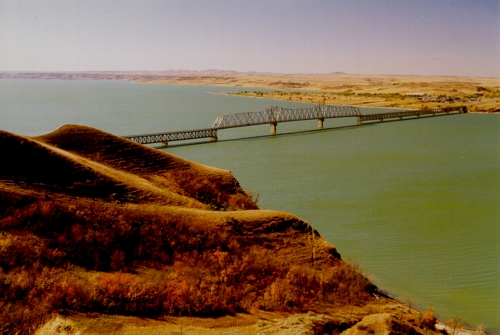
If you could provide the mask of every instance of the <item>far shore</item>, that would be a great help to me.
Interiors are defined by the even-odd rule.
[[[227,93],[236,95],[310,103],[348,105],[371,107],[417,109],[464,105],[473,113],[500,113],[500,78],[432,76],[360,75],[354,75],[341,73],[323,74],[284,74],[262,73],[245,73],[230,71],[209,70],[205,71],[127,72],[0,72],[0,79],[49,79],[72,80],[115,80],[142,83],[186,85],[231,87],[239,87],[241,91]]]
[[[438,77],[400,76],[372,76],[337,74],[325,75],[292,75],[225,73],[186,74],[136,73],[16,73],[0,72],[0,79],[87,80],[110,80],[157,84],[230,87],[239,87],[241,91],[231,92],[218,92],[212,90],[214,94],[222,94],[308,103],[363,106],[373,108],[416,109],[446,107],[465,104],[471,113],[492,114],[500,114],[500,78]],[[249,334],[257,327],[268,326],[271,322],[284,323],[287,317],[298,317],[294,315],[281,315],[262,312],[256,307],[257,313],[250,312],[241,317],[236,314],[230,322],[241,322],[236,331],[242,331],[245,326]],[[157,320],[140,319],[141,325],[166,329],[175,333],[180,328],[182,333],[182,324],[193,323],[194,318],[169,316],[162,320],[164,324]],[[425,312],[416,310],[390,297],[383,297],[390,311],[398,309],[403,314],[423,316]],[[156,191],[157,187],[147,188],[144,180],[132,174],[117,173],[116,178],[121,186],[126,183],[119,178],[126,178],[131,187],[145,187],[145,192]],[[101,315],[99,320],[125,327],[139,323],[139,318]],[[451,333],[469,335],[483,332],[464,329],[457,318],[455,329],[442,321],[438,321],[438,329],[446,329]],[[72,321],[97,324],[95,317],[88,318],[75,314]],[[234,216],[224,221],[222,215],[209,217],[222,225],[235,221]],[[68,126],[64,135],[83,132],[78,126]],[[67,201],[64,194],[50,198],[46,196],[42,201]],[[93,134],[89,139],[102,138],[100,131],[88,128],[87,131]],[[118,165],[125,161],[110,153],[110,162]],[[210,329],[216,329],[209,317],[201,321],[195,320],[201,324],[210,324]],[[198,178],[204,179],[212,175],[200,168]],[[157,210],[152,200],[149,208],[145,206],[145,212]],[[129,143],[121,138],[116,138],[113,143]],[[380,302],[366,308],[371,313]],[[31,185],[25,184],[19,194],[25,194],[26,188]],[[87,171],[96,171],[95,166],[105,166],[95,164]],[[57,143],[62,146],[67,143],[62,138]],[[149,157],[152,152],[144,151],[144,157]],[[214,176],[219,178],[219,170],[214,170]],[[46,136],[45,141],[54,140],[54,137]],[[44,136],[40,136],[32,141],[41,141]],[[54,151],[53,155],[60,154],[62,150]],[[379,306],[379,314],[386,311]],[[71,152],[68,160],[77,153]],[[8,183],[7,188],[17,187]],[[119,202],[111,202],[110,206],[114,206]],[[157,197],[168,197],[161,193]],[[74,208],[65,204],[64,208]],[[271,320],[271,316],[280,321]],[[185,208],[182,213],[189,212]],[[379,297],[374,295],[378,302]],[[155,157],[154,162],[159,162]],[[99,159],[103,159],[99,153]],[[264,318],[260,321],[259,316]]]

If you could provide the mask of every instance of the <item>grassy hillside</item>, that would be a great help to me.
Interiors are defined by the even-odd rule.
[[[222,317],[269,312],[277,313],[328,312],[350,309],[349,322],[336,320],[333,324],[353,325],[369,314],[390,310],[408,314],[400,323],[416,332],[433,326],[433,314],[428,314],[426,324],[422,313],[394,307],[394,302],[382,297],[357,268],[342,261],[336,249],[322,238],[309,224],[290,214],[259,209],[230,172],[193,163],[89,127],[69,125],[47,135],[32,138],[1,131],[0,136],[0,302],[0,333],[31,333],[56,315],[94,319],[100,315],[138,317],[165,321],[167,317]]]

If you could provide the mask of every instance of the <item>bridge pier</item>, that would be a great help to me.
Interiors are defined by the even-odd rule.
[[[272,135],[276,135],[277,123],[278,122],[274,122],[270,124],[270,134]]]
[[[270,134],[274,136],[277,132],[277,123],[281,122],[311,120],[318,120],[318,129],[322,129],[324,125],[324,118],[351,117],[357,116],[357,125],[362,125],[364,121],[377,121],[382,122],[386,119],[401,119],[413,116],[418,118],[422,115],[432,115],[462,113],[467,113],[467,106],[440,108],[432,110],[424,109],[372,114],[362,114],[357,107],[349,106],[333,106],[321,105],[312,107],[293,109],[273,107],[254,112],[229,114],[218,117],[211,128],[139,135],[123,136],[127,139],[142,144],[162,143],[167,148],[170,141],[190,140],[208,138],[212,141],[218,141],[217,130],[246,126],[270,124]]]
[[[323,129],[324,119],[320,118],[319,120],[318,118],[318,129]]]

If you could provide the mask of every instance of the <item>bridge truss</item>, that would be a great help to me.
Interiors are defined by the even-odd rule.
[[[468,109],[464,106],[460,106],[458,107],[448,107],[432,109],[413,110],[399,111],[385,113],[371,114],[367,114],[361,115],[357,117],[357,123],[361,125],[363,121],[371,121],[376,120],[383,121],[384,119],[397,118],[401,120],[404,117],[409,117],[414,116],[419,117],[423,115],[430,115],[456,113],[466,113]]]
[[[212,128],[217,129],[223,129],[240,127],[267,124],[276,124],[279,122],[285,122],[307,120],[323,120],[328,118],[351,117],[361,116],[359,108],[354,106],[345,106],[318,105],[314,106],[294,109],[277,107],[275,106],[252,112],[236,113],[219,116],[215,121]]]
[[[398,111],[386,113],[370,114],[361,114],[359,108],[354,106],[330,105],[316,105],[314,106],[294,109],[277,107],[275,106],[252,112],[236,113],[219,116],[215,121],[212,128],[208,128],[195,130],[189,130],[151,134],[123,136],[126,138],[141,144],[145,144],[162,143],[167,146],[170,141],[190,140],[194,139],[209,138],[214,141],[217,141],[217,130],[224,129],[257,125],[271,124],[271,134],[276,134],[276,123],[318,119],[318,128],[323,128],[323,123],[324,119],[346,117],[357,117],[357,124],[361,124],[365,121],[380,120],[395,118],[402,119],[406,117],[426,115],[432,114],[433,115],[445,113],[467,113],[467,109],[465,106],[418,110]]]
[[[171,132],[151,134],[136,135],[124,136],[125,138],[141,144],[164,143],[166,146],[171,141],[189,140],[193,139],[210,138],[213,140],[217,140],[217,130],[212,128],[205,128],[207,129],[190,130]]]

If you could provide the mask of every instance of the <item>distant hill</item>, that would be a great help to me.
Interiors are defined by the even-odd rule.
[[[257,316],[264,312],[283,313],[303,313],[309,311],[325,313],[321,329],[346,329],[357,324],[367,315],[391,311],[391,325],[417,333],[434,325],[422,321],[422,315],[385,297],[354,267],[343,261],[335,248],[324,240],[311,225],[290,214],[259,209],[251,196],[244,191],[230,172],[197,164],[87,126],[67,125],[51,133],[36,137],[28,137],[0,131],[0,312],[0,333],[30,333],[57,314],[95,326],[99,317],[117,315],[113,322],[119,322],[118,315],[143,318],[143,323],[168,324],[166,317],[192,316],[217,317],[249,313]]]
[[[0,79],[86,80],[129,81],[139,83],[186,85],[230,87],[239,87],[243,89],[239,92],[231,92],[241,95],[254,97],[321,104],[350,105],[369,107],[399,108],[406,109],[438,108],[445,104],[466,105],[470,113],[498,113],[500,109],[500,79],[467,77],[400,75],[375,75],[347,74],[343,72],[334,72],[327,74],[290,74],[247,72],[241,72],[226,70],[209,69],[202,71],[180,70],[154,71],[129,71],[125,72],[115,71],[59,72],[0,72]],[[426,97],[408,96],[409,91],[424,93]],[[261,87],[266,90],[254,90]]]

